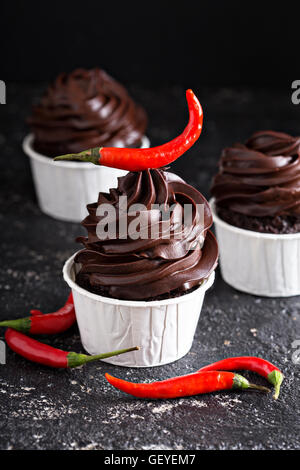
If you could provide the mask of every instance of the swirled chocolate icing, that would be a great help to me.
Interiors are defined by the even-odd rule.
[[[103,71],[95,68],[90,70],[78,69],[69,74],[61,74],[48,89],[38,105],[34,107],[32,117],[28,120],[34,135],[34,146],[37,151],[48,156],[53,156],[68,153],[76,153],[86,149],[101,146],[128,147],[139,147],[146,128],[147,122],[146,114],[142,108],[134,103],[123,86]]]
[[[177,176],[162,170],[147,170],[142,172],[130,173],[119,179],[118,188],[110,190],[109,194],[99,193],[98,202],[87,206],[89,214],[82,222],[88,233],[87,237],[77,238],[86,247],[75,256],[75,264],[77,273],[76,280],[79,285],[93,292],[106,296],[121,299],[139,300],[160,299],[183,294],[206,279],[216,267],[218,255],[217,241],[208,229],[212,224],[212,215],[207,202],[200,193]],[[97,236],[99,226],[105,220],[97,210],[103,204],[108,204],[117,210],[116,220],[117,224],[116,238],[104,240]],[[130,234],[130,224],[136,216],[132,211],[135,204],[143,204],[146,209],[138,211],[140,219],[139,232],[147,235],[134,240],[131,235],[122,239],[120,228],[125,212],[128,232]],[[182,215],[184,204],[190,204],[192,208],[190,221],[186,223]],[[154,204],[173,208],[166,217]],[[120,212],[119,196],[127,196],[127,202]],[[150,225],[157,228],[155,237],[151,237]],[[170,235],[166,236],[167,227]],[[201,208],[204,214],[201,219]]]
[[[211,191],[216,201],[217,208],[222,211],[224,209],[236,213],[257,218],[268,217],[267,222],[272,223],[271,218],[277,217],[276,223],[282,224],[278,217],[290,216],[298,218],[300,214],[300,137],[293,137],[284,133],[269,131],[255,132],[245,144],[236,144],[229,148],[224,149],[222,153],[219,168],[219,172],[214,179]]]

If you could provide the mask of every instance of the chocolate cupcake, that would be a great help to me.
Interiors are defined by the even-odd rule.
[[[218,257],[218,244],[209,229],[212,223],[212,215],[208,203],[200,193],[174,174],[160,170],[148,170],[129,174],[119,179],[118,187],[107,194],[100,193],[97,203],[88,205],[89,216],[82,222],[88,233],[88,237],[81,237],[77,240],[85,247],[67,261],[64,268],[64,278],[73,291],[77,319],[83,345],[88,352],[125,347],[129,344],[138,344],[141,349],[124,357],[112,358],[106,362],[134,367],[161,365],[178,359],[187,353],[191,347],[206,290],[212,285]],[[99,239],[99,233],[105,233],[107,220],[98,210],[105,208],[112,222],[116,222],[115,235]],[[139,214],[139,237],[133,236],[132,225],[137,215],[136,210]],[[192,205],[191,218],[181,218],[186,204]],[[166,207],[173,207],[169,213]]]
[[[149,141],[145,135],[147,120],[145,111],[133,101],[124,87],[105,72],[99,69],[86,70],[78,69],[69,74],[61,74],[48,88],[37,106],[33,108],[32,115],[28,120],[32,133],[25,138],[23,145],[24,152],[29,156],[39,205],[43,212],[56,218],[69,221],[78,222],[84,217],[86,205],[94,200],[100,191],[106,191],[117,185],[117,178],[127,173],[118,169],[98,168],[88,163],[84,164],[74,162],[70,165],[60,162],[53,164],[52,157],[64,153],[75,153],[97,146],[128,147],[149,147]]]
[[[218,240],[220,247],[220,260],[223,277],[231,285],[243,291],[259,295],[274,296],[300,295],[300,138],[273,131],[256,132],[245,144],[237,144],[223,150],[220,161],[219,172],[214,178],[211,190],[213,197],[212,205]]]
[[[96,203],[88,205],[89,215],[82,222],[88,233],[88,237],[81,237],[77,240],[84,245],[83,249],[71,257],[65,264],[63,270],[64,279],[72,290],[77,320],[83,346],[88,352],[126,348],[128,344],[140,345],[140,350],[106,361],[116,364],[133,367],[145,367],[165,364],[177,360],[188,352],[192,344],[206,290],[213,284],[218,255],[218,247],[215,239],[209,229],[212,224],[212,215],[208,203],[200,193],[177,176],[160,168],[184,154],[200,136],[202,130],[203,114],[202,107],[191,89],[185,92],[189,109],[189,121],[182,133],[175,139],[152,149],[136,150],[106,148],[106,155],[104,149],[95,148],[83,153],[60,156],[58,162],[67,157],[67,165],[75,158],[86,158],[93,162],[111,166],[116,165],[131,170],[126,176],[119,178],[117,187],[106,193],[101,192]]]
[[[283,133],[268,131],[256,132],[245,144],[237,144],[223,150],[220,162],[220,170],[213,182],[211,192],[215,199],[217,213],[221,219],[235,226],[249,230],[265,233],[284,234],[300,232],[300,137],[296,138]]]
[[[33,112],[29,121],[34,137],[33,149],[42,154],[51,157],[62,154],[76,153],[89,148],[105,146],[120,147],[140,147],[146,130],[147,120],[145,111],[133,101],[124,87],[102,70],[96,68],[90,70],[78,69],[69,74],[63,73],[49,87],[37,106],[33,107]]]

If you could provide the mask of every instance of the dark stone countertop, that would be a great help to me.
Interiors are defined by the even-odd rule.
[[[218,271],[214,287],[207,293],[193,345],[189,354],[177,362],[157,368],[130,369],[95,363],[73,370],[53,370],[28,362],[7,349],[7,365],[0,365],[0,449],[157,449],[165,450],[224,449],[299,449],[299,415],[300,365],[292,363],[293,341],[300,340],[300,297],[275,299],[254,297],[236,291],[224,283]],[[27,131],[25,123],[33,98],[41,93],[44,84],[8,84],[7,104],[0,106],[1,263],[0,281],[1,295],[1,319],[25,316],[32,307],[52,312],[64,302],[68,292],[61,273],[63,263],[77,248],[74,240],[82,231],[79,225],[57,221],[42,214],[37,206],[28,161],[21,149],[21,141]],[[291,104],[289,85],[286,90],[196,89],[204,109],[205,123],[203,134],[190,152],[172,165],[172,169],[208,196],[210,183],[221,148],[237,140],[243,140],[256,130],[270,128],[298,134],[300,126],[300,107]],[[238,355],[259,355],[280,366],[286,375],[280,398],[276,403],[270,396],[252,392],[236,393],[223,393],[162,401],[142,401],[116,391],[104,380],[104,371],[134,381],[166,378],[195,371],[204,364],[226,357]],[[131,93],[149,112],[149,136],[153,145],[163,142],[178,134],[186,123],[187,114],[183,89],[175,88],[150,90],[139,86],[130,86]],[[75,327],[63,334],[43,340],[61,348],[82,352],[78,331]],[[259,377],[244,373],[258,383],[266,383]]]

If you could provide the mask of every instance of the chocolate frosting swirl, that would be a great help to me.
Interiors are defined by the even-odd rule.
[[[62,73],[48,89],[38,105],[34,107],[32,117],[28,120],[35,138],[34,145],[35,149],[44,155],[53,156],[68,153],[76,153],[89,148],[105,146],[124,147],[139,147],[146,128],[147,122],[146,114],[142,108],[134,103],[123,86],[102,70],[96,68],[90,70],[78,69],[69,74]]]
[[[246,215],[258,217],[285,215],[300,216],[300,137],[293,137],[284,133],[269,131],[255,132],[250,139],[243,145],[238,143],[229,148],[223,150],[219,166],[219,172],[214,179],[211,191],[216,200],[217,207],[224,208]]]
[[[87,238],[81,236],[77,240],[86,247],[75,256],[78,283],[93,289],[102,288],[107,296],[120,299],[143,300],[167,294],[176,290],[181,294],[198,285],[209,276],[216,266],[218,255],[217,241],[208,229],[212,224],[212,216],[208,203],[200,193],[177,176],[162,170],[147,170],[142,172],[130,173],[119,179],[118,189],[110,189],[110,194],[99,193],[98,202],[87,206],[89,214],[82,222],[88,233]],[[158,224],[158,236],[134,239],[128,236],[125,240],[120,237],[120,226],[122,215],[117,216],[117,235],[115,239],[100,240],[96,235],[97,224],[105,220],[96,214],[99,204],[108,204],[119,209],[119,196],[127,196],[127,205],[121,209],[128,212],[127,221],[129,229],[133,215],[129,213],[134,204],[143,204],[148,210],[138,212],[142,219],[140,231],[150,234],[149,223]],[[191,204],[193,209],[190,223],[182,224],[182,212],[185,204]],[[162,212],[156,209],[152,204],[167,204],[173,207],[167,219],[162,216]],[[164,238],[167,223],[171,222],[170,237]],[[204,209],[203,224],[200,218],[201,211],[199,204]],[[176,231],[182,235],[179,240],[175,235]]]

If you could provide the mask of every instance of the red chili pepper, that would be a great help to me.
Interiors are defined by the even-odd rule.
[[[274,398],[277,399],[279,395],[280,391],[280,386],[283,380],[284,376],[280,370],[276,366],[269,362],[263,359],[257,357],[247,356],[241,357],[236,357],[224,359],[201,368],[198,372],[222,370],[249,370],[255,372],[264,377],[275,387]]]
[[[57,311],[49,314],[44,314],[38,310],[30,310],[32,316],[14,320],[8,320],[0,322],[0,327],[10,327],[20,332],[34,334],[55,334],[68,330],[76,321],[76,319],[72,293],[71,292],[64,306]]]
[[[250,384],[247,379],[237,374],[229,372],[208,371],[210,372],[197,373],[181,376],[158,382],[148,383],[133,383],[112,376],[106,373],[105,376],[109,383],[120,390],[136,397],[143,398],[155,399],[174,398],[201,394],[213,392],[221,390],[240,389],[253,389],[270,392],[270,390],[265,387]]]
[[[43,312],[41,310],[35,309],[31,309],[30,311],[30,315],[32,316],[39,315],[43,315]]]
[[[77,154],[68,154],[56,157],[54,160],[77,160],[87,162],[91,162],[97,165],[101,165],[131,171],[141,171],[166,166],[178,158],[190,148],[200,136],[202,130],[203,116],[202,108],[197,98],[189,88],[186,92],[186,96],[189,109],[189,122],[181,135],[167,143],[158,147],[142,149],[119,148],[111,147],[99,147],[83,151]]]
[[[14,352],[31,361],[55,368],[71,368],[79,366],[92,361],[99,360],[140,349],[136,347],[90,356],[73,352],[67,352],[53,347],[37,341],[15,330],[8,328],[5,334],[5,339],[8,345]]]

